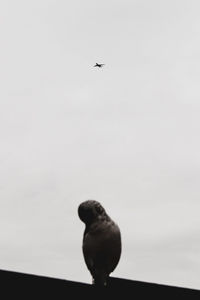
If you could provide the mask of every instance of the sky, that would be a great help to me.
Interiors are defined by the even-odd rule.
[[[122,237],[122,254],[119,264],[111,276],[129,279],[200,289],[200,220],[199,216],[200,206],[200,116],[200,20],[199,16],[200,4],[198,0],[150,0],[67,0],[17,0],[1,0],[0,5],[0,83],[0,227],[0,269],[42,275],[87,283],[91,283],[91,277],[84,262],[81,248],[84,225],[78,217],[77,210],[79,203],[91,199],[99,201],[113,220],[120,226]],[[96,62],[106,64],[100,69],[93,67]]]

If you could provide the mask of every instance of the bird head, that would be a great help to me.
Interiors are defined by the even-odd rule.
[[[102,206],[98,201],[92,200],[88,200],[81,203],[78,208],[78,213],[79,217],[83,223],[84,222],[87,225],[89,225],[99,218],[101,216],[106,215],[105,209]]]

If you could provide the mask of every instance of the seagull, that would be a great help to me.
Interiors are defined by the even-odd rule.
[[[105,64],[99,64],[97,63],[93,66],[96,67],[102,68]]]
[[[120,259],[121,253],[121,235],[120,230],[118,226],[108,215],[103,207],[98,201],[92,200],[86,200],[79,205],[78,210],[78,214],[81,221],[85,223],[85,229],[83,237],[82,249],[84,258],[86,265],[92,276],[92,284],[99,286],[106,286],[107,284],[110,273],[114,271]]]

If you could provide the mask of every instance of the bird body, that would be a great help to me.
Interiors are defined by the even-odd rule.
[[[97,63],[93,66],[96,67],[102,68],[105,64],[99,64]]]
[[[93,283],[99,285],[106,285],[108,278],[110,273],[114,271],[119,261],[121,254],[121,235],[120,230],[118,226],[107,214],[104,209],[99,202],[92,200],[88,200],[79,205],[78,212],[80,218],[86,225],[83,238],[83,243],[82,248],[85,262],[93,278]]]

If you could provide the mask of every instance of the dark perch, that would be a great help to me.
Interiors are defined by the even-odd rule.
[[[94,285],[60,279],[21,273],[2,270],[0,270],[0,279],[2,299],[36,299],[70,299],[67,297],[74,297],[71,299],[82,299],[93,300],[99,299],[103,300],[108,299],[133,299],[137,300],[150,299],[156,300],[169,299],[181,300],[186,299],[191,300],[196,299],[200,299],[200,291],[198,290],[150,283],[123,279],[110,277],[108,286],[100,288],[95,287]]]

